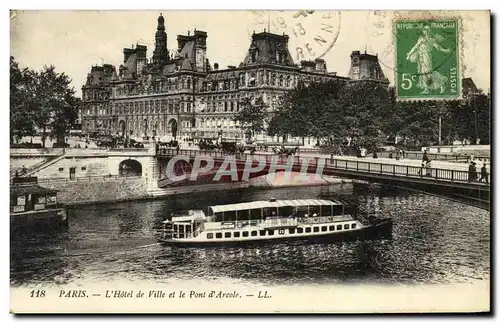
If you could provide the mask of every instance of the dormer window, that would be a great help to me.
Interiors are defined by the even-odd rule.
[[[251,59],[251,63],[255,63],[257,62],[258,54],[258,48],[254,45],[252,45],[250,49]]]
[[[277,56],[277,61],[279,64],[283,64],[284,60],[284,56],[283,53],[279,52]]]

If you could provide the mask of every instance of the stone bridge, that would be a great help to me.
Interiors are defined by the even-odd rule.
[[[210,184],[218,182],[230,182],[245,181],[255,177],[283,171],[343,177],[404,187],[413,188],[445,195],[449,194],[462,196],[489,204],[490,194],[490,174],[487,175],[487,181],[482,182],[469,180],[469,174],[467,170],[433,167],[428,169],[394,160],[390,163],[373,159],[367,160],[362,158],[348,157],[336,157],[332,158],[320,157],[293,156],[287,159],[275,155],[265,154],[244,154],[228,155],[220,152],[192,150],[159,149],[157,154],[158,172],[158,188],[189,185]]]

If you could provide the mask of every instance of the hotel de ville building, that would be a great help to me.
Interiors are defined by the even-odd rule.
[[[123,49],[123,63],[117,68],[112,65],[92,66],[82,90],[82,131],[87,134],[119,135],[134,138],[152,137],[164,141],[174,138],[225,138],[240,139],[244,136],[243,131],[232,119],[239,110],[241,98],[261,96],[271,111],[277,107],[283,94],[297,86],[300,80],[305,83],[335,79],[347,81],[351,80],[368,79],[379,82],[389,82],[383,74],[376,56],[353,51],[351,55],[351,66],[348,77],[342,77],[328,71],[324,60],[294,62],[288,47],[289,36],[266,32],[254,33],[245,57],[239,66],[229,66],[223,69],[216,63],[212,65],[207,56],[207,33],[197,29],[191,34],[177,36],[177,50],[172,54],[167,48],[167,36],[164,17],[160,15],[157,20],[157,28],[152,58],[148,58],[146,45],[138,45]],[[256,136],[258,141],[281,142],[283,138],[271,137],[262,134]],[[299,140],[305,144],[312,143],[311,137]]]

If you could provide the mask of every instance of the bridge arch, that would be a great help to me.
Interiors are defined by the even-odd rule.
[[[119,176],[142,176],[142,164],[138,161],[134,159],[127,159],[122,161],[121,161],[118,167],[118,172]]]

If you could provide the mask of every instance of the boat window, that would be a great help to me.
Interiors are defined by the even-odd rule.
[[[334,225],[330,225],[329,227],[329,231],[334,231],[335,230],[335,226]]]
[[[207,233],[207,239],[213,239],[213,233]]]
[[[323,216],[327,216],[331,215],[331,206],[329,205],[325,205],[321,206],[321,215]]]
[[[322,232],[326,232],[327,230],[327,226],[322,226],[321,229]]]
[[[305,230],[306,233],[310,233],[311,231],[311,227],[306,227]]]
[[[314,227],[313,230],[315,232],[319,232],[319,227]]]
[[[264,230],[260,230],[259,233],[260,236],[265,236],[266,235],[266,231]]]
[[[294,212],[295,211],[295,207],[291,206],[284,206],[279,208],[279,213],[280,217],[287,217],[291,216]]]
[[[342,230],[342,225],[337,225],[337,230]]]
[[[236,219],[236,211],[225,211],[223,217],[225,222],[226,221],[235,221]]]
[[[306,206],[298,206],[297,209],[297,216],[300,217],[305,217],[306,214],[308,214],[308,207]]]
[[[253,220],[258,220],[262,218],[262,209],[258,208],[256,209],[251,209],[250,212],[250,219]]]
[[[249,232],[248,231],[244,231],[243,233],[242,231],[242,236],[244,237],[248,237],[249,236]]]
[[[240,232],[234,232],[234,236],[235,238],[239,238],[240,236]]]
[[[223,217],[221,212],[217,213],[214,213],[213,217],[215,222],[222,222],[223,218]]]
[[[356,223],[352,223],[354,224],[351,224],[351,228],[354,229],[356,228]]]
[[[257,236],[257,231],[252,231],[251,234],[251,236]]]
[[[272,236],[273,234],[274,236],[274,230],[268,230],[268,235]]]
[[[277,232],[281,235],[285,234],[285,229],[281,229]]]
[[[334,205],[333,208],[333,214],[331,215],[341,215],[343,213],[342,210],[342,205]]]
[[[276,207],[271,207],[267,208],[264,208],[264,216],[269,217],[274,217],[278,216],[278,208]]]
[[[222,233],[216,233],[216,238],[218,239],[222,238]]]
[[[240,210],[238,211],[237,212],[237,219],[240,220],[249,220],[250,218],[250,210]]]
[[[225,232],[224,235],[225,238],[231,238],[231,232]]]
[[[289,232],[290,234],[294,234],[295,232],[295,228],[289,228]]]
[[[303,228],[297,228],[297,233],[301,234],[305,231],[304,230]]]
[[[349,229],[350,225],[349,227],[349,224],[345,224],[344,227],[344,229]]]
[[[317,205],[312,205],[310,206],[309,207],[309,216],[311,216],[315,214],[317,215],[315,216],[320,216],[320,212],[321,206]]]

